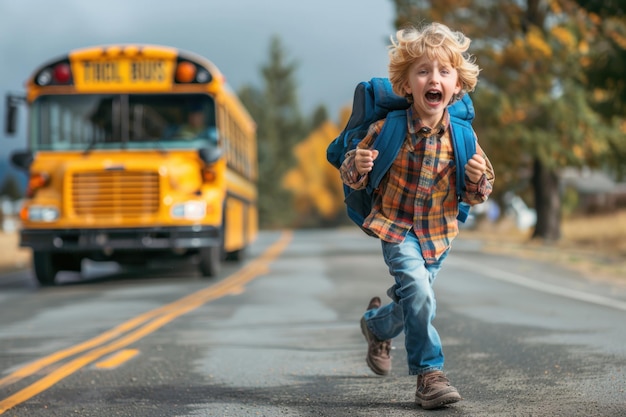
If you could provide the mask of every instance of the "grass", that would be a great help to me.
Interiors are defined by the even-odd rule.
[[[612,214],[597,216],[578,217],[571,219],[565,221],[562,228],[563,238],[563,245],[571,244],[581,248],[605,252],[609,255],[613,255],[622,258],[626,257],[626,209]]]
[[[591,279],[606,280],[626,284],[626,209],[614,213],[592,216],[580,216],[564,219],[561,228],[562,237],[558,242],[548,243],[538,240],[531,240],[531,231],[522,232],[518,230],[509,222],[501,222],[496,225],[482,225],[477,230],[463,231],[461,236],[470,238],[479,239],[485,242],[485,249],[491,253],[510,254],[527,258],[557,263],[562,266],[581,272]]]

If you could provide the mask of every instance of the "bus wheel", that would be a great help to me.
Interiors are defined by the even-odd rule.
[[[220,246],[213,246],[209,247],[201,248],[199,252],[199,267],[200,271],[204,277],[213,277],[217,276],[220,270],[222,254],[222,250]]]
[[[78,256],[70,254],[57,254],[53,256],[53,263],[56,267],[57,270],[64,270],[80,272],[82,263],[82,258]]]
[[[48,252],[36,251],[33,254],[33,265],[36,277],[41,286],[50,286],[55,284],[55,278],[58,271],[57,267],[55,264],[52,253]]]
[[[238,262],[242,262],[246,257],[246,249],[245,247],[238,250],[227,252],[226,256],[226,260],[231,261]]]

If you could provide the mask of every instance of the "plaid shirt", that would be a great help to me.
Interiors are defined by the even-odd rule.
[[[446,110],[441,123],[434,131],[424,125],[410,107],[407,111],[408,131],[405,141],[391,167],[374,193],[373,198],[372,210],[362,226],[372,232],[381,239],[388,242],[402,242],[409,230],[413,228],[418,238],[424,259],[429,263],[436,261],[450,246],[452,241],[458,233],[458,203],[456,193],[456,170],[449,126],[449,116]],[[493,167],[478,144],[477,152],[483,156],[487,163],[487,171],[478,183],[473,183],[466,178],[466,189],[462,199],[472,205],[484,202],[491,192],[494,180]],[[343,182],[354,189],[362,189],[367,185],[368,175],[360,176],[356,169],[354,157],[356,150],[348,152],[340,170]],[[367,136],[359,143],[358,148],[369,148],[383,127],[384,119],[371,124]]]

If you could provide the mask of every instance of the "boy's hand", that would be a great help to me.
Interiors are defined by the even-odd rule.
[[[465,173],[469,180],[474,183],[478,183],[481,179],[483,175],[486,171],[486,161],[482,156],[478,154],[474,154],[465,166]]]
[[[357,148],[355,156],[355,164],[357,171],[361,176],[371,171],[374,164],[374,161],[377,157],[380,151],[372,149],[361,149]]]

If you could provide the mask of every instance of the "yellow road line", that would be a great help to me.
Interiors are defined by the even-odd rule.
[[[138,349],[125,349],[115,353],[104,360],[96,363],[95,367],[99,369],[111,369],[115,368],[128,361],[140,353]]]
[[[130,320],[101,335],[80,344],[50,355],[17,370],[0,381],[6,384],[15,382],[67,357],[86,350],[94,349],[58,367],[37,381],[8,397],[0,401],[0,414],[42,392],[73,373],[104,356],[121,349],[152,333],[173,320],[211,301],[240,290],[245,284],[269,270],[269,263],[282,253],[292,238],[292,232],[284,232],[278,241],[269,248],[259,257],[238,271],[218,283],[164,306],[148,312]],[[117,339],[104,346],[95,348],[116,337]]]
[[[81,343],[62,350],[28,364],[0,379],[0,387],[12,384],[35,373],[48,366],[76,354],[98,346],[127,332],[158,315],[166,308],[162,307],[136,317],[120,325],[93,338]]]

